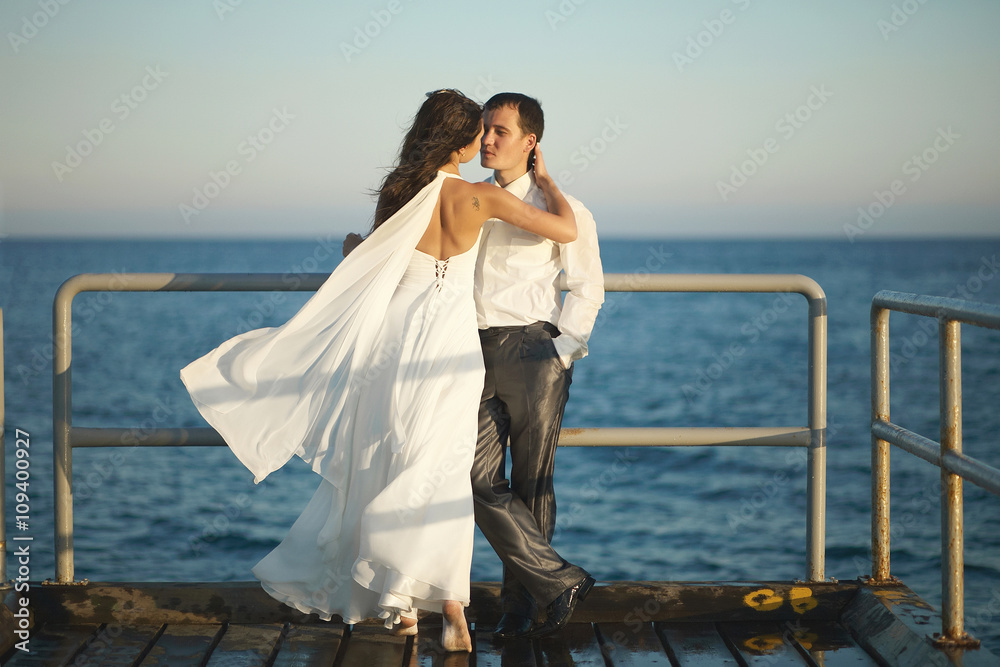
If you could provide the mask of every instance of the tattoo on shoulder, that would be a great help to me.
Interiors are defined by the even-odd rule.
[[[473,196],[473,204],[474,208],[478,211],[480,210],[480,203],[478,197],[474,196]]]

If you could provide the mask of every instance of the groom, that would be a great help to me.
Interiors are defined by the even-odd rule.
[[[554,533],[556,508],[553,484],[554,459],[574,361],[587,355],[587,343],[605,294],[594,217],[580,202],[567,195],[576,217],[579,238],[570,244],[558,244],[495,219],[484,224],[476,272],[475,295],[486,374],[479,418],[479,436],[472,478],[476,522],[505,565],[501,597],[504,613],[494,634],[501,639],[545,636],[562,628],[596,581],[585,570],[562,559],[549,544]],[[480,154],[482,167],[493,169],[492,182],[538,208],[545,208],[545,198],[533,180],[533,149],[543,136],[543,116],[539,101],[519,93],[499,93],[484,105],[484,132]],[[558,279],[564,271],[569,291],[563,302]],[[506,450],[511,458],[510,480],[505,475]],[[539,611],[544,610],[544,621],[539,621]]]

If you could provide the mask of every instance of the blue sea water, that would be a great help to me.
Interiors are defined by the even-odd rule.
[[[805,465],[801,449],[697,448],[561,448],[557,458],[558,551],[604,580],[785,580],[805,577]],[[806,424],[806,301],[798,296],[610,293],[591,339],[590,356],[577,363],[564,426],[801,426]],[[602,258],[607,272],[732,273],[800,273],[817,280],[828,296],[828,465],[826,574],[844,581],[870,572],[869,308],[875,292],[887,289],[1000,303],[1000,239],[884,241],[602,241]],[[317,479],[297,460],[256,487],[249,474],[225,448],[78,448],[73,457],[76,577],[94,580],[249,580],[251,566],[279,541],[314,491]],[[53,577],[52,516],[51,311],[55,291],[66,278],[82,272],[273,272],[293,282],[303,273],[331,271],[340,247],[334,237],[294,242],[6,241],[0,244],[0,303],[4,317],[8,509],[13,501],[14,429],[30,433],[32,580]],[[282,323],[308,298],[306,293],[84,293],[74,302],[73,417],[75,425],[137,428],[204,425],[178,380],[178,369],[239,331]],[[892,456],[892,572],[936,606],[940,602],[939,471],[898,450]],[[1000,646],[1000,499],[966,483],[966,627],[995,650]],[[912,315],[891,316],[892,421],[938,439],[937,333]],[[999,468],[1000,331],[962,327],[965,451]],[[500,562],[477,532],[473,580],[498,580]]]

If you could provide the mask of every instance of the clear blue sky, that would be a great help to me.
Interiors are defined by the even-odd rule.
[[[543,144],[551,171],[595,213],[603,236],[665,237],[810,236],[868,239],[897,235],[1000,235],[1000,4],[992,0],[847,0],[820,2],[737,0],[614,3],[598,0],[488,3],[395,1],[267,3],[262,0],[101,0],[5,0],[0,7],[0,233],[16,236],[301,237],[367,227],[373,205],[368,193],[392,162],[404,129],[428,90],[453,86],[482,101],[495,92],[512,89],[539,97],[547,115]],[[470,181],[488,175],[474,162],[463,173]]]

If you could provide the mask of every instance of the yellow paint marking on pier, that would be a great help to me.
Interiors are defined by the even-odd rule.
[[[776,610],[784,604],[785,598],[779,593],[769,588],[762,588],[743,596],[744,603],[755,610],[764,612]],[[802,614],[818,606],[818,600],[814,597],[810,588],[806,587],[792,587],[787,595],[793,610],[798,614]]]
[[[818,606],[818,600],[813,596],[810,588],[806,587],[794,587],[789,591],[789,596],[792,608],[797,614],[802,614]]]
[[[781,634],[766,634],[764,635],[758,635],[744,641],[744,647],[756,654],[768,654],[773,652],[784,643]]]
[[[806,650],[810,650],[819,639],[818,633],[808,631],[803,629],[804,630],[798,630],[793,633],[793,636],[798,643]]]
[[[748,594],[742,599],[746,605],[758,611],[772,611],[779,608],[784,602],[783,597],[772,589],[768,588],[762,588]]]

